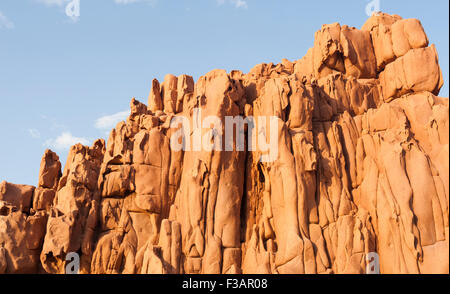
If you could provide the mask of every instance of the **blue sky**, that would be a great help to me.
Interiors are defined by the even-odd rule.
[[[247,72],[255,65],[264,62],[279,63],[283,57],[292,60],[300,59],[313,44],[314,34],[323,24],[337,22],[360,28],[367,18],[365,11],[368,0],[325,1],[267,0],[80,0],[80,18],[73,20],[66,15],[65,8],[69,0],[0,0],[0,179],[16,183],[36,185],[41,157],[47,147],[59,153],[64,165],[69,145],[77,141],[90,144],[97,138],[106,138],[111,128],[128,112],[130,99],[134,97],[146,103],[152,79],[157,78],[161,81],[167,73],[192,75],[195,79],[213,69],[220,68],[228,70],[237,69]],[[449,4],[448,0],[422,1],[380,0],[381,10],[408,18],[420,19],[431,42],[436,44],[445,81],[441,96],[448,97],[449,55]]]

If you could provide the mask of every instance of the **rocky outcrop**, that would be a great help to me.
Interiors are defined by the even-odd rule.
[[[0,183],[0,273],[23,274],[39,273],[43,271],[39,259],[43,244],[50,209],[52,208],[57,186],[61,171],[61,164],[57,155],[50,150],[46,150],[41,162],[39,174],[38,187],[11,184],[6,182]]]
[[[38,187],[14,185],[4,182],[0,184],[0,273],[64,273],[68,253],[75,252],[81,257],[80,272],[100,274],[193,274],[277,273],[282,274],[365,273],[371,253],[378,253],[381,273],[449,273],[449,104],[447,98],[437,97],[443,81],[435,46],[431,45],[419,21],[380,13],[374,15],[359,29],[337,24],[325,25],[316,33],[314,45],[302,59],[294,62],[284,60],[279,64],[259,64],[249,72],[214,70],[194,82],[192,77],[167,75],[162,83],[153,80],[147,106],[132,98],[130,117],[112,130],[106,145],[101,139],[89,147],[76,145],[71,148],[63,173],[56,153],[47,150],[42,160]],[[227,138],[227,120],[231,118],[239,125],[237,117],[270,118],[270,132],[246,119],[243,131]],[[273,153],[255,142],[273,138],[277,152]],[[258,129],[253,138],[252,127]]]

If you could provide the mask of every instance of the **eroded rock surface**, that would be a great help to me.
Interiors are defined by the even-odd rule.
[[[192,273],[216,274],[257,273],[303,274],[328,273],[366,273],[368,253],[376,252],[379,256],[381,273],[449,273],[449,101],[438,96],[443,80],[435,47],[431,45],[419,21],[380,13],[373,16],[359,29],[337,24],[325,25],[316,33],[314,45],[302,59],[292,62],[284,59],[280,64],[259,64],[249,72],[214,70],[194,82],[193,77],[167,75],[162,83],[153,80],[147,106],[133,98],[127,122],[119,122],[107,141],[98,140],[91,147],[76,145],[72,147],[63,172],[57,154],[47,150],[42,160],[37,187],[0,183],[0,273],[64,273],[67,253],[76,252],[81,258],[80,273],[111,274],[169,274]],[[214,117],[223,123],[217,129],[212,119],[198,128],[216,135],[224,135],[226,117],[273,117],[277,132],[277,152],[275,160],[261,160],[268,153],[263,150],[238,149],[237,136],[220,144],[231,144],[231,150],[195,149],[196,131],[189,132],[182,140],[192,148],[181,150],[171,148],[170,140],[182,127],[170,127],[182,115],[191,126],[199,125],[198,110],[203,118]],[[244,138],[246,147],[250,144],[248,124]]]

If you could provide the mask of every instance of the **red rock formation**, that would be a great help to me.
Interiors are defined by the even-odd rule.
[[[228,273],[365,273],[368,253],[378,252],[381,273],[449,273],[449,99],[437,97],[443,81],[435,45],[428,46],[428,39],[419,21],[380,13],[371,17],[360,30],[337,24],[325,25],[316,33],[314,45],[303,58],[295,62],[283,60],[281,64],[259,64],[247,74],[237,71],[213,70],[194,83],[192,77],[167,75],[163,83],[153,80],[147,106],[134,99],[131,103],[131,113],[126,122],[120,122],[112,131],[106,145],[100,139],[91,147],[73,145],[62,175],[58,156],[47,150],[41,164],[38,187],[13,185],[5,182],[0,184],[0,273],[64,273],[67,253],[75,252],[81,255],[81,273],[209,273],[213,274]],[[231,151],[195,149],[174,150],[169,142],[182,126],[170,127],[177,117],[185,116],[192,127],[199,123],[195,114],[199,108],[203,118],[213,116],[223,123],[227,116],[274,117],[278,152],[274,161],[260,160],[268,155],[261,148],[254,151],[239,150],[237,136],[223,144],[231,144]],[[199,127],[223,135],[226,127],[214,128],[213,122]],[[195,130],[184,137],[185,143],[194,143],[197,139]],[[245,146],[252,144],[245,134]]]

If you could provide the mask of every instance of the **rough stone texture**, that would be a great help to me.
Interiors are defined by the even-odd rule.
[[[41,162],[39,174],[39,186],[36,188],[32,186],[16,185],[5,182],[0,183],[0,274],[4,273],[17,274],[28,274],[44,272],[40,263],[39,258],[42,248],[45,235],[49,209],[53,206],[53,200],[58,182],[61,175],[61,165],[58,156],[50,150],[46,150]]]
[[[64,273],[68,252],[81,254],[81,273],[110,274],[120,273],[161,274],[196,273],[213,274],[260,273],[298,274],[333,273],[365,273],[367,253],[379,253],[381,273],[449,273],[449,99],[437,97],[443,81],[436,50],[429,42],[419,21],[381,13],[371,17],[360,30],[337,24],[325,25],[316,33],[314,45],[301,60],[293,62],[283,59],[280,64],[259,64],[249,72],[213,70],[194,83],[192,77],[167,75],[163,83],[153,80],[147,106],[132,98],[130,117],[113,128],[106,144],[100,139],[90,147],[76,145],[72,147],[63,172],[56,154],[47,150],[42,160],[38,187],[14,185],[4,182],[0,183],[0,273]],[[223,122],[226,116],[274,116],[278,133],[278,155],[274,162],[259,161],[265,154],[264,150],[244,151],[171,150],[170,139],[179,129],[169,128],[176,115],[186,116],[192,126],[198,123],[194,115],[194,108],[200,108],[202,117],[216,116]],[[184,138],[189,142],[195,141],[195,131]],[[203,131],[211,130],[213,125],[203,125]],[[238,146],[236,139],[228,143]],[[245,135],[246,146],[251,142]]]

